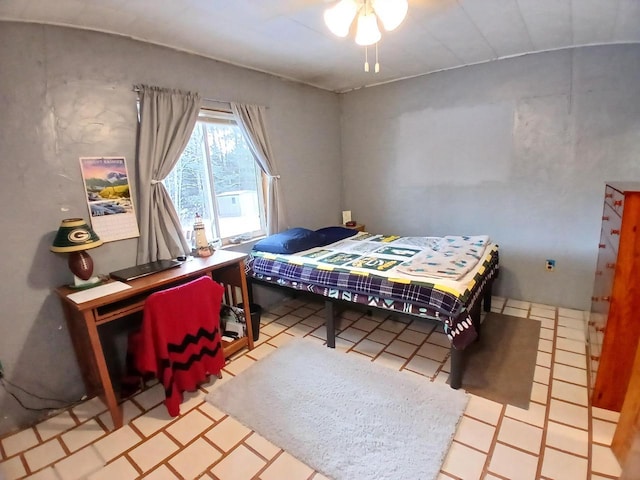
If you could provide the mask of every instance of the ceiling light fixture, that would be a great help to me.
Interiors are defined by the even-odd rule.
[[[344,37],[348,35],[355,18],[357,17],[355,37],[355,42],[365,47],[365,61],[364,68],[365,72],[369,72],[368,53],[367,47],[376,44],[376,61],[374,70],[377,74],[380,70],[378,59],[378,43],[382,37],[378,24],[378,20],[386,31],[392,31],[400,25],[406,16],[408,8],[408,0],[341,0],[324,12],[324,20],[330,31],[337,36]]]

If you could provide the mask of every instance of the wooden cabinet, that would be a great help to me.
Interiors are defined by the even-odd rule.
[[[621,412],[619,420],[613,439],[611,447],[619,462],[623,465],[627,463],[630,455],[638,455],[640,452],[637,451],[640,439],[640,345],[635,356],[635,358],[633,370]],[[635,458],[636,463],[639,460]]]
[[[640,332],[640,183],[613,183],[606,185],[602,219],[602,226],[592,300],[592,305],[588,328],[589,343],[591,400],[594,406],[615,411],[621,410],[631,375]]]

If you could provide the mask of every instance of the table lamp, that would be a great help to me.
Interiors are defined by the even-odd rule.
[[[63,219],[50,249],[51,251],[59,253],[71,253],[68,260],[68,264],[71,271],[74,275],[74,284],[69,286],[75,288],[88,288],[100,284],[101,280],[97,276],[92,278],[93,268],[93,260],[86,250],[100,246],[103,242],[85,221],[80,218]]]

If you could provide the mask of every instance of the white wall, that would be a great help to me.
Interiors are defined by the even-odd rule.
[[[588,310],[597,253],[605,180],[640,180],[640,45],[583,48],[536,54],[438,73],[342,95],[342,145],[344,205],[369,231],[417,235],[487,234],[500,245],[501,271],[496,293],[513,298]],[[545,259],[556,259],[556,270],[551,274],[544,269]]]
[[[115,36],[56,27],[0,22],[0,163],[3,183],[0,192],[2,272],[0,331],[0,358],[9,380],[41,396],[75,400],[85,393],[61,308],[52,289],[71,280],[64,255],[52,254],[48,248],[62,219],[75,216],[88,218],[78,158],[84,156],[125,156],[131,177],[135,181],[136,99],[132,86],[141,83],[199,92],[204,98],[266,105],[268,128],[281,173],[281,184],[290,224],[317,228],[339,222],[341,206],[339,99],[335,94],[211,60]],[[106,273],[135,263],[136,239],[108,243],[92,251],[96,272]],[[25,411],[0,388],[0,434],[29,423],[44,413]],[[37,407],[51,405],[26,397],[27,404]],[[111,325],[113,331],[126,330],[125,325]]]

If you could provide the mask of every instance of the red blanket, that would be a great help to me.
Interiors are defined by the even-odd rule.
[[[219,328],[219,315],[224,289],[210,278],[205,276],[185,284],[155,293],[149,296],[145,303],[142,327],[130,346],[135,356],[135,364],[140,373],[153,373],[164,386],[166,395],[165,404],[171,417],[179,415],[179,406],[183,399],[182,392],[195,390],[197,385],[207,380],[210,374],[218,375],[225,363]]]

